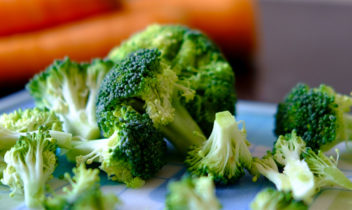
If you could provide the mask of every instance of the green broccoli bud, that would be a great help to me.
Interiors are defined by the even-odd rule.
[[[56,149],[55,140],[51,137],[47,131],[41,131],[37,133],[29,134],[26,136],[22,136],[10,150],[5,153],[4,161],[6,162],[7,166],[3,173],[2,183],[9,186],[12,191],[10,195],[11,197],[16,193],[24,193],[25,202],[28,207],[34,208],[42,206],[45,196],[45,186],[47,181],[51,178],[52,174],[56,167],[57,163],[57,158],[55,153]]]
[[[96,60],[91,64],[80,64],[73,62],[68,58],[63,59],[65,60],[57,60],[43,72],[37,75],[28,83],[26,87],[35,100],[37,106],[43,108],[47,108],[55,112],[60,116],[64,123],[65,130],[76,136],[77,135],[87,139],[92,139],[97,138],[101,135],[96,120],[95,112],[96,110],[96,98],[99,87],[105,75],[110,69],[112,67],[112,63],[108,61]]]
[[[304,203],[302,201],[298,201],[293,198],[291,193],[287,192],[285,192],[277,191],[271,188],[266,188],[257,194],[255,198],[251,203],[250,206],[251,210],[308,210],[308,206]]]
[[[205,139],[202,131],[183,105],[181,104],[180,100],[188,100],[193,99],[194,91],[178,83],[178,78],[175,72],[171,70],[171,66],[163,61],[160,56],[160,52],[156,49],[141,49],[130,54],[120,62],[116,66],[105,78],[102,84],[98,95],[97,110],[97,115],[98,123],[102,131],[106,132],[105,128],[102,124],[106,112],[112,111],[121,106],[130,106],[135,110],[141,114],[147,114],[152,121],[155,128],[161,131],[167,139],[171,141],[177,149],[184,153],[188,150],[191,145],[200,145]]]
[[[138,188],[144,184],[144,180],[152,177],[165,164],[166,144],[161,134],[154,128],[153,123],[146,113],[141,115],[130,107],[121,107],[114,111],[105,113],[104,121],[102,126],[107,130],[105,139],[92,140],[88,141],[81,139],[74,139],[72,142],[72,148],[68,151],[67,156],[71,159],[76,158],[77,164],[84,163],[90,164],[94,161],[100,163],[100,169],[104,170],[112,180],[126,183],[128,187]]]
[[[175,182],[170,183],[168,186],[169,192],[166,197],[165,209],[170,210],[192,209],[197,210],[209,209],[210,210],[216,210],[221,209],[221,206],[215,195],[215,189],[214,184],[211,177],[204,177],[196,178],[184,177],[182,180]]]
[[[246,137],[246,131],[244,125],[240,131],[239,126],[240,123],[236,121],[235,117],[228,111],[216,113],[213,130],[208,140],[204,142],[202,146],[195,146],[191,149],[186,158],[185,163],[192,174],[199,176],[203,176],[210,175],[214,177],[215,182],[225,184],[232,183],[244,175],[244,169],[250,169],[251,165],[252,157],[248,147],[249,143]]]
[[[176,83],[192,90],[194,96],[185,98],[180,100],[181,105],[185,107],[189,114],[202,130],[205,136],[209,136],[211,132],[216,113],[221,111],[228,110],[233,114],[235,110],[234,105],[236,102],[236,96],[234,90],[234,83],[235,79],[233,71],[230,64],[226,60],[217,46],[205,35],[199,31],[178,25],[150,25],[145,30],[136,34],[111,51],[108,57],[118,64],[130,54],[141,49],[148,49],[157,48],[161,53],[161,60],[169,66],[171,70],[175,72],[178,78]],[[182,152],[186,152],[187,148]],[[183,139],[182,136],[178,139]]]
[[[68,148],[70,147],[72,135],[68,133],[62,132],[62,123],[59,119],[55,114],[55,113],[46,109],[32,108],[34,109],[30,109],[22,110],[20,109],[8,114],[2,114],[0,117],[0,150],[6,151],[12,147],[19,140],[21,136],[25,136],[28,133],[35,133],[41,130],[47,130],[53,138],[55,138],[59,146],[64,148]]]
[[[307,163],[310,169],[313,173],[315,177],[319,187],[332,186],[337,186],[351,190],[352,190],[352,182],[346,177],[342,171],[337,168],[338,161],[338,157],[335,159],[332,157],[326,157],[322,151],[315,152],[311,149],[307,147],[307,150],[303,153],[304,159]],[[337,155],[338,156],[338,151],[336,151]]]
[[[330,87],[325,85],[321,85],[317,88],[311,88],[304,84],[299,84],[289,92],[284,101],[279,104],[276,116],[275,131],[276,135],[284,135],[291,132],[294,128],[296,130],[298,135],[302,137],[306,143],[308,147],[310,147],[315,151],[319,150],[326,151],[342,141],[348,140],[352,138],[352,118],[349,113],[352,105],[352,97],[338,94]]]
[[[63,195],[55,195],[46,199],[45,202],[45,209],[50,210],[59,210],[66,209],[79,210],[83,209],[98,210],[113,210],[116,204],[119,203],[117,196],[110,194],[103,194],[100,189],[99,182],[99,169],[87,169],[83,163],[78,167],[73,169],[74,176],[73,178],[67,173],[65,173],[65,179],[71,184],[70,189],[66,187],[63,189],[64,193]]]

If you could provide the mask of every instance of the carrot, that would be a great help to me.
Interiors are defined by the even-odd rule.
[[[0,38],[0,83],[8,82],[31,77],[34,74],[42,70],[54,60],[69,56],[74,60],[81,61],[86,61],[94,57],[105,57],[111,48],[115,46],[135,32],[143,29],[148,25],[154,23],[182,23],[186,18],[182,12],[174,9],[160,11],[156,10],[141,11],[135,12],[127,11],[121,11],[112,13],[70,24],[45,30],[39,32]]]
[[[116,7],[116,0],[0,0],[0,36],[8,35],[36,30],[74,20],[77,20],[86,17],[105,12],[110,11]]]
[[[188,13],[188,25],[201,30],[208,34],[227,54],[235,54],[243,57],[255,54],[257,48],[256,25],[256,7],[255,0],[166,0],[125,0],[123,3],[124,7],[133,10],[147,10],[151,8],[158,8],[161,10],[167,8],[181,9]]]

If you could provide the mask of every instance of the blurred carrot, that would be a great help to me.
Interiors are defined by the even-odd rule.
[[[201,30],[208,34],[225,52],[225,54],[235,54],[242,57],[254,55],[257,47],[256,26],[256,0],[166,0],[123,0],[123,6],[132,10],[148,10],[152,8],[158,8],[161,10],[167,8],[181,9],[188,13],[188,25]]]
[[[117,0],[0,0],[0,36],[8,35],[22,32],[26,32],[44,28],[66,22],[79,19],[104,12],[110,11],[116,7]]]
[[[174,9],[164,10],[162,11],[150,9],[151,10],[134,12],[128,11],[121,11],[108,14],[63,26],[45,30],[39,32],[0,38],[0,84],[3,82],[13,81],[31,77],[34,74],[42,70],[54,60],[69,56],[74,60],[81,61],[90,59],[94,57],[105,57],[111,48],[115,46],[135,32],[143,29],[148,25],[154,23],[183,23],[185,17],[182,12]]]

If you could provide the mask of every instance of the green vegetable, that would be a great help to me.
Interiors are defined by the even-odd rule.
[[[37,75],[28,83],[26,87],[35,100],[37,106],[41,108],[47,108],[55,112],[60,116],[64,123],[65,130],[71,133],[75,136],[82,136],[83,138],[90,139],[98,138],[100,135],[99,129],[96,120],[96,98],[99,87],[105,75],[112,68],[112,62],[95,59],[90,65],[86,64],[79,64],[70,60],[68,57],[63,60],[57,60],[43,72]]]
[[[257,181],[260,175],[264,176],[273,183],[275,184],[276,188],[280,191],[287,192],[291,191],[292,188],[291,183],[289,178],[286,174],[280,173],[278,167],[275,162],[271,154],[268,154],[261,159],[260,159],[256,157],[253,158],[252,163],[252,167],[250,171],[253,176],[253,181]]]
[[[211,132],[216,113],[220,111],[229,110],[234,113],[234,105],[236,102],[236,96],[234,92],[234,74],[230,65],[226,60],[218,48],[210,39],[200,32],[183,26],[173,25],[152,25],[145,30],[135,35],[110,52],[109,58],[118,63],[119,63],[134,52],[143,49],[151,49],[155,48],[161,52],[160,59],[160,63],[175,74],[177,79],[174,79],[178,87],[183,93],[187,93],[185,97],[176,96],[172,102],[177,98],[179,102],[174,105],[175,110],[175,114],[170,114],[175,116],[175,125],[170,125],[166,137],[180,150],[185,154],[189,146],[194,143],[199,144],[201,140],[192,140],[196,137],[191,136],[192,132],[197,130],[193,124],[198,124],[207,137]],[[171,85],[161,80],[160,83],[166,83],[165,85]],[[135,88],[132,88],[132,92],[136,92]],[[186,124],[191,128],[184,128]],[[125,99],[132,99],[131,96]],[[158,88],[158,93],[162,92]],[[140,105],[145,108],[143,103]],[[127,89],[124,92],[131,90]],[[180,117],[177,116],[180,112]]]
[[[111,210],[115,209],[115,205],[120,202],[119,201],[116,195],[110,194],[103,194],[100,189],[99,180],[99,169],[86,169],[85,165],[82,164],[78,167],[73,169],[74,176],[73,178],[67,173],[65,173],[65,177],[71,184],[70,189],[66,187],[63,190],[65,194],[59,195],[55,195],[46,199],[45,202],[45,209],[50,210],[63,210],[67,209],[74,210],[81,210],[85,209],[94,210]]]
[[[276,118],[275,131],[276,135],[284,135],[291,132],[294,128],[296,130],[298,135],[302,137],[306,142],[308,147],[310,147],[315,151],[320,150],[327,151],[335,145],[342,141],[351,139],[352,135],[352,119],[349,113],[352,105],[352,98],[348,96],[338,94],[330,86],[322,85],[317,88],[311,88],[304,84],[299,84],[291,90],[286,97],[285,100],[278,105],[278,110],[276,114]]]
[[[322,151],[315,152],[311,149],[307,147],[307,150],[303,153],[304,159],[307,163],[310,169],[313,173],[317,182],[319,187],[332,186],[337,186],[351,190],[352,190],[352,183],[344,174],[341,170],[337,168],[338,158],[334,159],[333,157],[326,157]],[[337,153],[338,156],[338,150]]]
[[[182,180],[175,182],[170,183],[168,186],[169,192],[166,197],[165,210],[202,210],[206,209],[211,210],[216,210],[221,209],[221,206],[215,195],[215,188],[211,177],[204,177],[196,178],[184,177]]]
[[[307,203],[310,203],[317,189],[317,186],[315,182],[313,173],[310,170],[305,160],[301,160],[301,155],[305,148],[305,143],[303,139],[296,134],[294,129],[291,134],[287,134],[279,137],[274,146],[274,157],[275,161],[284,166],[283,174],[287,176],[290,183],[293,196],[296,200],[303,200]]]
[[[57,165],[57,158],[55,153],[56,149],[55,139],[52,138],[47,131],[40,131],[37,133],[33,133],[26,136],[22,136],[10,150],[5,153],[4,161],[6,162],[7,166],[3,173],[2,183],[9,186],[12,191],[10,197],[17,193],[24,193],[25,202],[28,207],[33,208],[39,208],[44,201],[45,195],[45,186],[47,181],[48,181]]]
[[[187,150],[190,145],[196,144],[200,144],[204,138],[201,130],[185,108],[180,103],[181,98],[188,99],[193,98],[193,91],[177,83],[177,76],[170,68],[170,66],[163,62],[160,58],[160,52],[156,49],[142,49],[132,53],[119,63],[116,68],[109,72],[103,82],[98,96],[97,111],[98,124],[100,125],[101,130],[105,133],[109,132],[110,125],[107,129],[104,123],[104,118],[107,112],[113,110],[117,107],[125,106],[130,107],[142,114],[146,113],[152,121],[155,127],[162,131],[166,137],[174,143],[177,148],[184,152]],[[194,135],[195,131],[198,135]]]
[[[80,139],[72,141],[72,148],[67,154],[72,160],[75,156],[78,163],[86,162],[88,165],[94,161],[101,163],[100,168],[106,172],[110,179],[126,183],[128,187],[139,187],[143,185],[145,179],[151,178],[165,164],[166,144],[162,136],[153,126],[153,124],[147,114],[140,114],[130,107],[122,107],[113,111],[105,112],[104,119],[101,124],[108,132],[105,133],[107,138],[105,139],[87,141]]]
[[[213,130],[208,140],[204,142],[202,146],[196,146],[192,147],[186,158],[185,163],[191,173],[197,176],[203,176],[210,175],[214,177],[215,182],[223,184],[233,183],[244,175],[244,169],[250,169],[252,157],[248,147],[249,143],[246,137],[246,131],[244,127],[240,130],[239,128],[239,124],[231,113],[227,111],[216,113]]]
[[[287,193],[275,190],[270,188],[266,188],[257,194],[257,195],[249,207],[253,210],[308,210],[308,206],[306,204],[301,201],[297,201],[292,197],[291,193]]]
[[[0,116],[0,150],[5,151],[11,148],[19,140],[21,136],[24,136],[28,133],[34,133],[41,129],[49,131],[50,135],[57,140],[57,144],[61,147],[65,148],[69,148],[72,136],[71,134],[62,131],[62,123],[59,119],[54,112],[43,109],[34,108],[30,109],[22,110],[20,109],[8,114],[4,114]]]

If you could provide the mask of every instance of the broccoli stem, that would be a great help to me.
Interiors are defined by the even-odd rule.
[[[200,146],[206,139],[202,131],[194,120],[185,108],[183,107],[179,101],[176,101],[174,105],[175,111],[175,116],[173,122],[161,127],[160,129],[167,139],[174,145],[176,149],[184,155],[186,155],[190,147],[194,145]]]
[[[36,133],[39,131],[34,131],[26,133],[20,133],[7,129],[3,127],[0,127],[0,134],[1,138],[0,143],[0,150],[7,150],[14,146],[21,136],[25,136],[28,134]],[[72,146],[71,145],[72,134],[63,132],[50,130],[49,132],[50,136],[58,141],[56,142],[59,147],[68,149]]]
[[[98,127],[97,123],[93,123],[89,122],[87,117],[85,113],[81,110],[76,113],[69,114],[68,116],[64,117],[64,123],[66,130],[70,132],[74,135],[77,135],[82,137],[86,139],[94,139],[99,137],[100,135],[100,131]]]
[[[347,189],[352,190],[352,183],[344,174],[344,173],[335,167],[328,167],[323,169],[323,173],[325,174],[327,179],[332,182],[339,186]]]
[[[343,116],[344,121],[345,129],[346,140],[352,140],[352,115],[347,113],[346,112]]]

